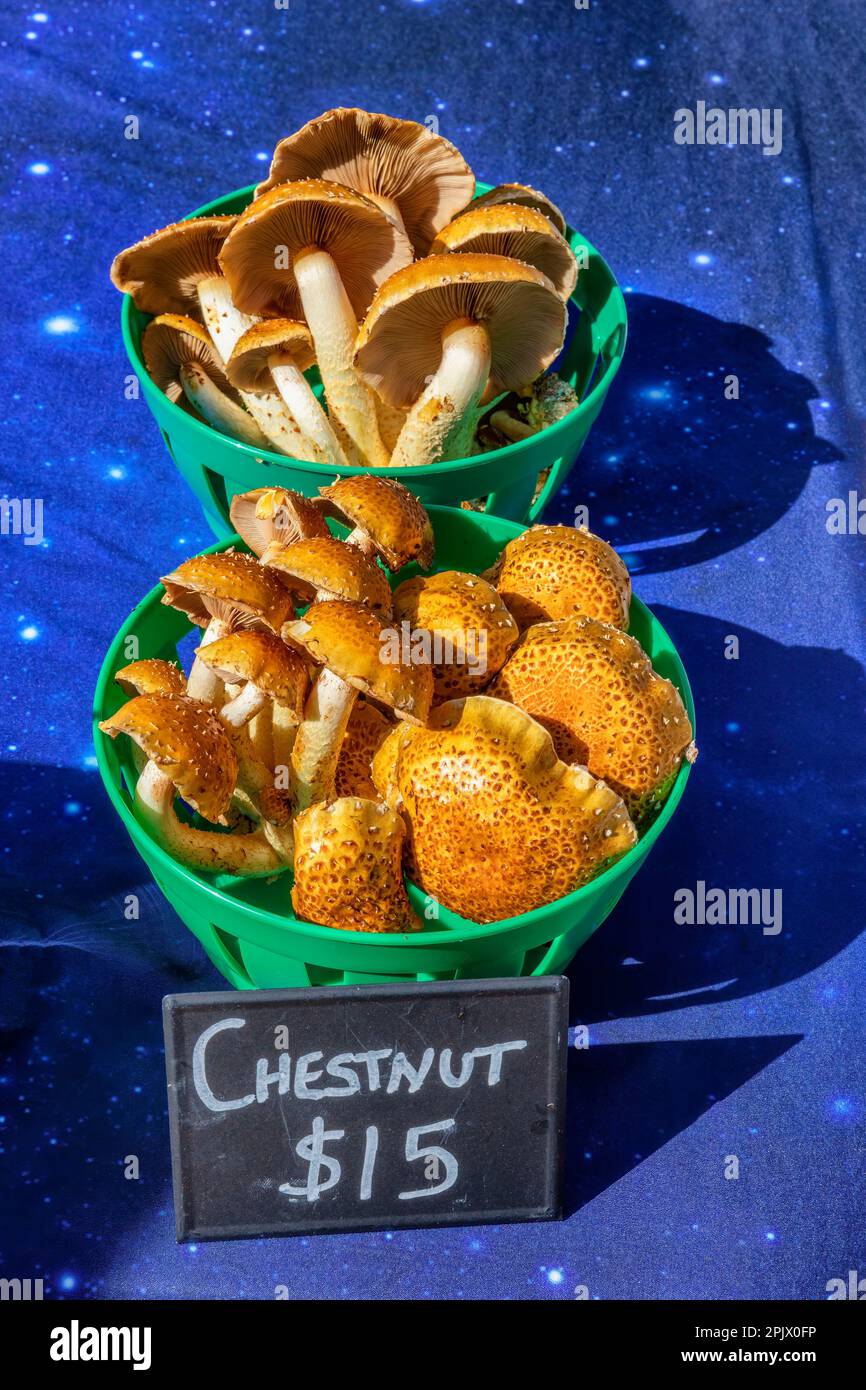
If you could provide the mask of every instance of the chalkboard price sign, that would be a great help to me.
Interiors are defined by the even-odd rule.
[[[166,996],[163,1004],[177,1235],[180,1240],[550,1219],[560,1216],[560,1176],[564,1127],[568,984],[564,978],[443,982]]]

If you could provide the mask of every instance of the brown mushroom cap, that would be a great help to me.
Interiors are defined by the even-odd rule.
[[[408,409],[419,397],[441,363],[443,329],[456,321],[467,320],[485,325],[492,345],[490,377],[498,390],[516,390],[548,367],[562,348],[566,323],[566,308],[549,279],[540,270],[504,256],[454,253],[429,257],[399,270],[379,289],[358,334],[355,366],[364,380],[392,407]]]
[[[114,715],[100,723],[100,730],[113,738],[120,734],[128,734],[162,773],[170,778],[185,802],[211,822],[219,823],[227,812],[236,783],[238,767],[236,756],[226,733],[211,709],[203,703],[175,695],[149,694],[132,698]]]
[[[391,592],[385,573],[357,549],[331,536],[296,541],[286,546],[273,542],[262,555],[262,565],[279,573],[289,588],[305,602],[310,602],[319,594],[364,604],[387,616],[391,611]]]
[[[517,624],[492,586],[481,577],[454,571],[444,571],[428,576],[417,576],[399,585],[393,596],[395,620],[409,622],[413,628],[424,629],[446,641],[442,662],[433,661],[434,703],[478,693],[485,689],[506,660],[519,635]]]
[[[197,287],[201,281],[221,274],[218,262],[219,251],[238,218],[232,215],[193,218],[169,225],[119,253],[113,261],[110,272],[112,281],[121,292],[132,296],[136,305],[142,312],[154,314],[171,313],[183,314],[198,306]]]
[[[431,248],[431,254],[445,254],[451,252],[466,252],[504,255],[532,265],[547,275],[563,299],[569,299],[575,288],[578,276],[578,265],[573,250],[544,214],[531,207],[508,204],[480,206],[476,203],[439,232]]]
[[[636,833],[620,796],[584,769],[558,760],[549,733],[517,707],[484,695],[446,703],[432,713],[428,727],[407,727],[391,734],[373,761],[374,781],[394,809],[398,805],[409,830],[411,877],[436,900],[458,914],[481,923],[501,920],[539,908],[585,884],[636,842]]]
[[[474,176],[457,148],[422,124],[361,110],[340,108],[326,112],[277,144],[268,177],[256,190],[257,198],[274,186],[290,180],[317,178],[334,181],[373,198],[380,197],[397,205],[407,233],[419,256],[427,253],[433,234],[470,201],[475,189]]]
[[[352,796],[378,799],[378,794],[372,779],[372,760],[393,727],[377,708],[360,698],[354,704],[341,745],[335,773],[335,787],[338,796]]]
[[[223,681],[229,683],[249,682],[276,701],[292,710],[300,720],[309,683],[308,667],[296,649],[290,648],[279,638],[269,631],[252,630],[235,632],[196,649],[196,655]]]
[[[405,932],[419,930],[422,925],[409,904],[402,875],[401,858],[406,829],[398,814],[374,800],[343,796],[329,803],[319,801],[295,818],[294,885],[290,896],[298,918],[338,929],[371,932]]]
[[[681,698],[674,685],[654,672],[650,661],[635,639],[614,627],[584,616],[531,626],[492,685],[490,694],[519,705],[549,731],[562,761],[582,763],[622,796],[634,821],[642,820],[660,805],[692,742],[692,728]]]
[[[496,588],[522,630],[534,623],[550,621],[576,614],[583,614],[625,629],[628,623],[631,594],[630,576],[623,561],[608,543],[586,530],[562,525],[540,525],[529,528],[507,544],[493,567],[485,576]]]
[[[161,580],[166,590],[161,602],[184,612],[197,626],[206,627],[212,617],[220,618],[235,627],[266,626],[276,633],[295,612],[289,591],[275,570],[265,568],[250,556],[233,549],[194,557],[184,562]]]
[[[473,203],[473,207],[490,207],[505,203],[526,206],[537,210],[547,217],[557,231],[564,236],[566,229],[566,220],[560,209],[541,192],[529,186],[516,183],[499,185],[476,198]]]
[[[164,394],[175,404],[183,398],[184,392],[180,377],[181,368],[198,365],[219,389],[240,407],[240,397],[226,373],[221,360],[208,333],[202,326],[186,315],[165,313],[155,318],[147,325],[142,336],[142,352],[149,375]]]
[[[184,673],[178,666],[168,661],[156,658],[146,658],[131,663],[116,672],[114,678],[124,691],[131,695],[160,694],[181,696],[185,693],[187,681]]]
[[[346,187],[316,179],[278,185],[255,201],[239,216],[234,230],[223,246],[220,262],[237,307],[248,314],[273,315],[296,320],[304,317],[294,271],[294,256],[314,248],[328,253],[333,259],[357,318],[362,318],[378,286],[396,270],[412,261],[412,248],[405,234],[372,202]]]
[[[261,556],[273,540],[287,545],[299,539],[315,537],[329,537],[331,533],[319,508],[309,499],[297,492],[280,488],[258,488],[243,494],[235,494],[230,505],[231,524],[256,556]]]
[[[396,480],[367,474],[339,478],[333,485],[319,488],[320,495],[325,501],[322,511],[346,525],[363,531],[389,568],[395,572],[415,560],[421,568],[429,568],[433,561],[435,550],[435,538],[429,516],[415,494]]]
[[[285,360],[289,360],[303,373],[315,363],[315,351],[311,335],[305,323],[287,319],[269,319],[255,324],[239,338],[226,364],[226,374],[234,386],[240,390],[252,392],[265,392],[273,390],[273,380],[269,363],[272,356],[277,353]]]
[[[286,624],[283,629],[283,639],[299,646],[318,664],[326,667],[353,687],[391,710],[401,718],[414,722],[424,721],[429,713],[433,690],[433,682],[430,666],[416,660],[408,663],[384,659],[388,654],[388,637],[392,632],[368,606],[341,600],[330,600],[312,604],[302,618]]]

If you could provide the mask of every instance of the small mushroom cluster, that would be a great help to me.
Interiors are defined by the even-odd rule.
[[[473,200],[475,177],[456,147],[421,124],[355,109],[329,110],[277,144],[268,176],[242,214],[198,217],[170,225],[119,253],[111,266],[112,281],[152,318],[143,333],[142,350],[149,376],[171,400],[216,429],[253,447],[338,467],[413,466],[453,460],[524,438],[552,423],[578,402],[570,386],[545,374],[564,343],[567,301],[577,285],[578,265],[560,212],[541,192],[520,184],[504,184]],[[325,398],[321,402],[304,373],[317,363]],[[521,401],[512,412],[502,406],[506,394]]]
[[[407,895],[403,872],[435,903],[476,922],[492,922],[535,909],[585,884],[631,847],[661,804],[684,758],[694,759],[691,725],[679,694],[627,632],[631,591],[627,568],[608,544],[585,530],[540,524],[508,542],[487,574],[433,570],[435,538],[429,516],[413,494],[396,481],[365,473],[339,479],[312,499],[277,487],[235,496],[230,514],[247,550],[230,549],[189,559],[163,577],[164,601],[202,630],[189,676],[171,662],[149,657],[122,668],[115,679],[131,698],[99,728],[132,739],[138,771],[135,800],[139,817],[169,852],[190,868],[233,875],[271,877],[293,868],[293,910],[302,919],[352,931],[406,932],[422,928]],[[392,578],[412,563],[409,578]]]

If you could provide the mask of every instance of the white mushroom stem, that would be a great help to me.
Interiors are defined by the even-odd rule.
[[[336,466],[347,466],[348,460],[326,413],[323,409],[304,375],[287,354],[277,352],[270,355],[268,362],[272,378],[279,394],[291,412],[303,434],[316,448],[321,461]]]
[[[230,737],[238,762],[237,788],[244,793],[260,822],[263,833],[284,864],[293,863],[294,845],[287,796],[278,790],[273,772],[257,757],[245,724],[232,724],[225,716],[226,706],[220,712],[220,718]],[[237,706],[241,694],[231,704]]]
[[[519,442],[534,435],[538,432],[524,421],[503,410],[493,412],[490,418],[490,423],[498,432],[514,442]]]
[[[268,695],[249,680],[243,686],[239,693],[220,709],[220,719],[233,729],[240,729],[247,724],[263,709],[269,699]]]
[[[341,744],[357,694],[356,689],[327,668],[323,668],[314,683],[306,702],[303,721],[297,733],[291,757],[296,812],[300,812],[315,802],[333,797],[335,772]]]
[[[484,326],[465,319],[448,324],[442,333],[442,354],[438,369],[410,411],[396,444],[391,461],[394,466],[418,466],[458,457],[470,422],[474,425],[474,414],[487,383],[491,362],[491,350],[488,332]]]
[[[345,538],[345,543],[353,546],[360,550],[366,557],[371,558],[377,556],[378,552],[376,545],[367,531],[359,526],[355,526]]]
[[[348,437],[350,455],[354,452],[360,465],[387,466],[389,458],[379,432],[372,393],[356,374],[353,367],[357,322],[334,259],[326,252],[311,247],[294,257],[293,268],[304,313],[315,347],[320,372],[331,415]]]
[[[189,867],[212,872],[224,872],[245,876],[266,876],[281,872],[287,865],[261,832],[248,835],[226,834],[194,828],[180,821],[174,808],[175,788],[170,778],[150,761],[138,779],[135,798],[141,820],[171,854]]]
[[[223,683],[210,667],[196,656],[187,683],[187,696],[212,705],[222,704]],[[199,645],[203,647],[228,634],[230,630],[227,624],[220,618],[211,618]]]
[[[293,710],[278,702],[274,702],[272,709],[271,734],[271,747],[274,770],[282,768],[290,769],[293,750],[298,731],[299,722]]]
[[[212,427],[231,437],[257,448],[266,448],[269,442],[255,420],[219,389],[200,365],[191,363],[181,367],[179,375],[186,398]]]
[[[272,704],[268,703],[249,723],[248,729],[253,746],[257,756],[268,767],[274,766],[272,742]]]

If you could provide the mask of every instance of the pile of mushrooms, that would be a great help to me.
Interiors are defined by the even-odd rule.
[[[563,346],[567,304],[579,270],[560,211],[541,192],[520,184],[504,184],[474,200],[475,176],[455,146],[422,124],[356,109],[334,109],[277,144],[269,174],[240,215],[204,216],[172,224],[119,253],[111,267],[112,281],[152,318],[141,337],[145,365],[154,382],[175,403],[216,429],[255,448],[339,467],[412,466],[459,459],[536,434],[578,404],[571,386],[546,372]],[[304,373],[317,363],[325,397],[320,401]]]
[[[631,591],[628,569],[608,544],[585,530],[540,524],[508,542],[487,574],[434,570],[435,540],[429,516],[413,494],[396,481],[365,473],[339,479],[313,498],[271,487],[234,497],[230,515],[246,547],[190,558],[163,577],[163,602],[185,614],[202,632],[189,675],[165,660],[147,658],[122,668],[115,679],[131,698],[99,726],[105,734],[132,739],[138,772],[135,800],[138,815],[157,840],[183,865],[210,873],[271,878],[293,870],[292,904],[297,917],[339,929],[405,933],[423,927],[408,898],[403,871],[428,899],[473,922],[490,923],[538,908],[584,885],[632,846],[661,806],[682,762],[696,757],[689,720],[679,694],[627,632]]]

